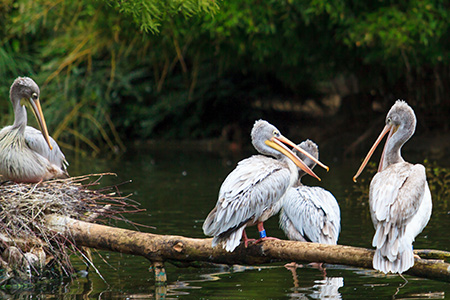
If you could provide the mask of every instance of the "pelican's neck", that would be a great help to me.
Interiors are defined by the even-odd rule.
[[[297,166],[298,175],[298,179],[296,183],[295,182],[295,187],[302,186],[303,186],[303,183],[301,181],[304,176],[308,174],[307,173],[299,168]],[[301,158],[304,162],[311,170],[315,167],[316,163],[314,162],[309,158],[302,155]],[[316,160],[318,157],[317,155]]]
[[[25,129],[27,124],[27,115],[26,108],[25,106],[20,104],[20,99],[13,98],[12,101],[14,112],[15,117],[14,121],[13,128],[17,128],[22,131],[24,132]]]
[[[291,187],[298,184],[301,184],[299,174],[297,165],[290,159],[286,157],[284,157],[283,156],[282,161],[286,163],[290,171],[290,182],[289,187]]]
[[[296,187],[303,186],[302,179],[306,174],[307,173],[303,171],[299,171],[298,174],[298,178],[293,187]]]
[[[381,170],[381,171],[385,169],[389,166],[404,161],[401,155],[401,144],[399,147],[395,147],[391,144],[392,145],[387,145],[386,153],[383,160],[382,165],[383,166]],[[392,147],[387,147],[390,146]]]
[[[414,127],[409,124],[403,123],[387,142],[385,147],[383,160],[382,163],[382,170],[386,169],[389,166],[401,162],[405,162],[401,155],[401,150],[402,146],[407,142],[414,132]]]
[[[265,144],[263,141],[259,140],[254,141],[254,139],[252,142],[255,149],[261,154],[266,156],[270,156],[280,160],[284,159],[285,156],[281,153]]]

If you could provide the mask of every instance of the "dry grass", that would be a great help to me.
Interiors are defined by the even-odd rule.
[[[106,222],[112,220],[120,220],[128,222],[121,214],[140,211],[137,204],[129,199],[130,195],[122,196],[116,186],[98,188],[103,176],[115,174],[103,173],[42,182],[37,184],[21,184],[10,182],[0,184],[0,249],[3,258],[0,262],[6,273],[11,272],[10,276],[2,277],[6,279],[16,276],[26,279],[40,278],[47,268],[51,267],[52,271],[64,276],[73,274],[73,270],[69,257],[74,252],[89,261],[89,254],[85,250],[79,249],[68,239],[58,235],[47,228],[45,222],[45,216],[52,214],[58,214],[77,219],[91,222],[95,221]],[[92,265],[91,260],[86,263]]]

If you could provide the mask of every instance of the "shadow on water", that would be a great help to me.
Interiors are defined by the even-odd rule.
[[[336,265],[326,265],[326,274],[314,268],[300,268],[295,275],[281,265],[273,265],[257,267],[178,268],[170,264],[165,265],[169,283],[164,287],[155,287],[153,274],[149,269],[149,262],[142,258],[100,251],[95,256],[95,263],[106,282],[101,279],[92,270],[88,278],[80,278],[64,285],[55,291],[32,291],[24,297],[40,298],[49,295],[59,297],[64,294],[64,298],[91,298],[114,299],[118,298],[183,299],[400,299],[444,299],[450,292],[450,284],[407,276],[410,283],[399,289],[404,282],[398,275],[383,275],[372,270],[365,270]],[[137,148],[130,151],[116,161],[90,160],[88,164],[71,162],[71,175],[101,172],[116,172],[118,177],[105,177],[103,184],[107,185],[133,181],[120,187],[123,194],[134,193],[131,198],[139,202],[147,211],[127,216],[132,221],[157,228],[140,228],[141,231],[163,234],[183,235],[193,237],[204,237],[201,227],[205,217],[215,204],[220,185],[239,160],[255,153],[241,153],[235,156],[225,156],[217,153],[176,150],[164,151]],[[340,204],[342,215],[342,230],[338,243],[371,248],[371,239],[374,232],[368,211],[367,200],[361,191],[365,188],[355,188],[351,179],[361,162],[357,159],[329,163],[331,172],[317,171],[322,178],[320,183],[311,178],[304,182],[309,185],[320,185],[332,192]],[[450,225],[449,210],[446,199],[433,198],[434,208],[432,219],[422,234],[416,240],[414,247],[448,250],[450,245],[446,231]],[[267,231],[273,236],[285,238],[278,226],[278,218],[274,217],[265,223]],[[257,229],[248,228],[249,237],[257,237]],[[362,176],[360,184],[368,184],[370,178]],[[85,269],[84,263],[75,261],[76,268]],[[123,228],[127,225],[117,224]]]

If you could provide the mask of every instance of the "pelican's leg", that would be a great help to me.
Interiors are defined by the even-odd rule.
[[[248,239],[248,237],[247,237],[245,229],[244,229],[242,237],[243,237],[244,245],[246,249],[248,245],[249,240],[250,241],[255,241],[255,239]]]
[[[393,296],[395,296],[399,293],[400,289],[404,287],[409,281],[400,273],[398,275],[406,282],[402,283],[399,287],[397,287],[396,291]]]
[[[285,268],[290,269],[303,268],[303,265],[302,264],[298,264],[295,262],[290,262],[292,263],[288,263],[284,265]]]
[[[292,274],[294,286],[296,288],[300,287],[299,286],[299,282],[298,277],[296,272],[297,264],[295,263],[291,263],[295,265],[293,266],[286,267],[287,265],[284,266],[292,273]]]
[[[272,237],[267,237],[266,232],[263,225],[263,222],[258,222],[257,225],[258,230],[260,235],[260,239],[259,239],[255,242],[258,243],[262,241],[270,239],[279,240],[278,238]]]

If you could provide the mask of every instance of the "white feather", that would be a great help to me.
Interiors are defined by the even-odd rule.
[[[426,181],[425,168],[419,164],[413,165],[406,162],[401,162],[389,166],[381,172],[377,173],[372,180],[370,187],[369,200],[372,219],[376,230],[372,244],[376,249],[373,262],[374,268],[386,273],[402,273],[410,268],[414,263],[412,243],[417,235],[423,230],[431,216],[431,195]]]
[[[255,155],[238,163],[237,167],[227,176],[220,189],[219,194],[219,198],[216,206],[208,216],[203,225],[203,230],[206,235],[215,236],[213,246],[221,242],[225,244],[224,246],[227,251],[233,251],[239,244],[243,231],[247,225],[252,225],[258,222],[263,222],[278,212],[281,206],[280,199],[297,178],[292,174],[298,174],[296,166],[290,160],[286,159],[281,161],[268,157],[260,155]]]
[[[282,201],[283,206],[280,215],[280,225],[290,240],[308,241],[327,244],[336,244],[340,231],[340,208],[335,198],[331,193],[320,187],[302,186],[288,189]]]

